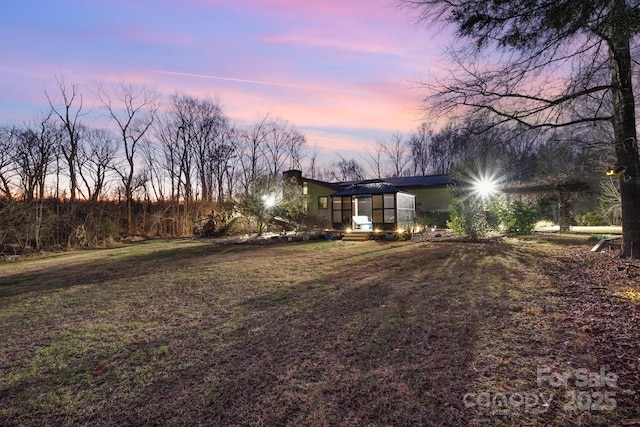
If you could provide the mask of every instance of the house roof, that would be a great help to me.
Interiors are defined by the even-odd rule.
[[[451,176],[445,175],[433,175],[429,176],[416,176],[402,177],[390,178],[386,179],[386,181],[397,187],[429,186],[444,186],[452,184]]]
[[[317,180],[304,177],[302,180],[304,182],[314,183],[321,186],[337,191],[344,187],[339,183],[332,183],[324,181]]]
[[[393,177],[381,179],[368,179],[338,182],[328,182],[302,177],[300,171],[289,171],[282,174],[289,174],[293,172],[297,173],[296,177],[300,182],[304,181],[317,184],[333,190],[341,192],[349,189],[353,186],[361,187],[362,186],[378,184],[396,187],[396,191],[380,191],[383,192],[398,192],[398,189],[406,188],[408,189],[422,187],[443,187],[453,184],[453,181],[449,175],[410,176],[404,177]],[[374,194],[369,191],[351,189],[352,194]],[[363,191],[360,193],[355,193],[352,191]]]
[[[395,187],[423,187],[446,186],[453,183],[450,176],[446,175],[431,175],[429,176],[418,176],[398,177],[394,177],[382,179],[374,179],[364,180],[348,181],[339,183],[337,184],[343,187],[347,187],[351,185],[359,185],[377,183],[386,183]]]
[[[378,183],[369,183],[354,185],[349,186],[343,190],[336,193],[332,194],[332,196],[346,196],[366,194],[395,194],[401,191],[396,188],[386,183],[376,182]]]

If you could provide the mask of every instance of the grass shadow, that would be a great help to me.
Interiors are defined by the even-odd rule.
[[[18,295],[23,293],[61,290],[80,285],[100,286],[116,280],[124,279],[134,281],[143,276],[154,274],[166,269],[177,270],[188,266],[216,262],[211,258],[219,255],[238,254],[262,250],[257,246],[223,245],[193,241],[176,241],[168,242],[169,249],[166,241],[127,245],[123,247],[59,254],[55,256],[6,265],[0,268],[0,298]]]

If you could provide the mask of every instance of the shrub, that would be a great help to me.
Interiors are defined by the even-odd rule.
[[[576,215],[576,225],[583,226],[602,226],[609,225],[606,220],[602,217],[601,213],[592,211],[586,213],[582,215]]]
[[[426,212],[422,212],[417,215],[416,222],[421,225],[427,227],[433,227],[442,228],[446,226],[448,221],[450,221],[450,211],[430,211]]]
[[[532,204],[526,204],[518,200],[513,201],[495,200],[488,203],[474,198],[458,198],[453,201],[450,208],[450,220],[446,225],[458,235],[463,235],[475,240],[484,238],[489,231],[498,229],[511,234],[530,234],[535,227],[539,212],[537,206]]]
[[[455,234],[469,237],[474,240],[478,240],[484,238],[491,228],[487,219],[487,211],[484,204],[472,198],[461,198],[452,200],[449,212],[451,220],[447,221],[447,225]]]
[[[535,227],[539,213],[537,206],[532,204],[526,204],[518,200],[512,201],[504,201],[500,203],[501,206],[498,210],[497,216],[499,217],[501,226],[507,233],[518,234],[530,234]]]

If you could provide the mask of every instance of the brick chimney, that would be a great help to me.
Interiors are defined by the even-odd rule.
[[[293,182],[297,184],[298,185],[302,185],[303,181],[302,180],[302,171],[293,169],[291,170],[285,171],[281,174],[283,175],[283,180]]]

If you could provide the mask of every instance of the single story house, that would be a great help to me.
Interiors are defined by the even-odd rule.
[[[452,180],[446,175],[398,177],[338,182],[326,182],[303,177],[300,170],[291,170],[283,173],[284,178],[291,180],[302,187],[303,194],[307,196],[305,202],[305,211],[336,230],[350,229],[355,230],[412,230],[417,215],[447,211],[452,198],[449,190]]]

